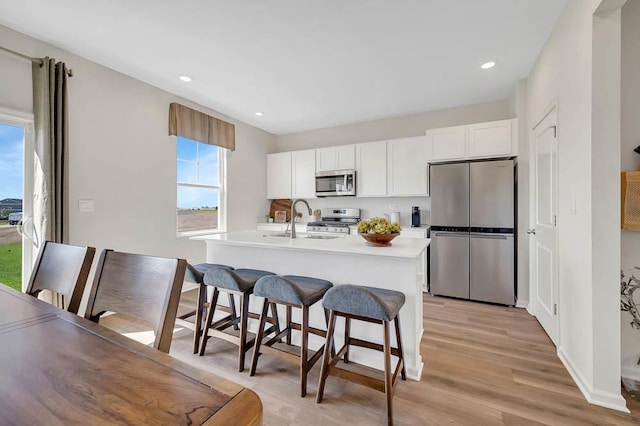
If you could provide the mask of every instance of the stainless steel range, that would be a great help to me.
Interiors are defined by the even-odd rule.
[[[321,221],[311,222],[307,223],[307,233],[340,234],[349,234],[349,226],[357,224],[360,219],[360,209],[344,208],[321,208]]]

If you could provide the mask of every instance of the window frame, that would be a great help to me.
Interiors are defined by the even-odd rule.
[[[181,159],[178,158],[178,143],[180,138],[198,143],[199,144],[208,145],[208,144],[188,138],[176,135],[175,140],[175,203],[176,209],[175,213],[176,221],[176,233],[178,237],[186,237],[205,234],[222,233],[226,233],[227,217],[226,211],[227,199],[227,153],[228,149],[215,145],[210,145],[218,149],[218,185],[206,184],[198,184],[182,182],[178,182],[178,161],[182,161],[194,163],[193,161]],[[178,191],[179,187],[187,187],[213,189],[218,189],[218,229],[213,228],[189,231],[179,231],[177,227]],[[199,149],[200,145],[198,147],[197,161],[196,162],[197,166],[198,180],[200,175],[199,160],[200,153]]]

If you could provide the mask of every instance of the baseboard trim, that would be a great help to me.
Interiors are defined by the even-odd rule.
[[[522,308],[527,310],[528,312],[529,310],[529,301],[523,300],[517,300],[516,304],[516,308]]]
[[[559,347],[557,350],[557,355],[582,393],[585,398],[589,403],[611,409],[627,413],[631,411],[627,408],[625,399],[622,397],[621,393],[616,394],[611,392],[605,392],[592,388],[584,378],[580,372],[575,368],[572,360]]]
[[[625,378],[640,382],[640,367],[637,363],[638,358],[640,355],[635,355],[630,357],[629,357],[622,362],[621,374],[623,378]]]

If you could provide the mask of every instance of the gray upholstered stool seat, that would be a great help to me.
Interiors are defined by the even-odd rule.
[[[211,268],[204,273],[204,284],[217,287],[221,289],[226,289],[238,292],[243,292],[252,291],[253,287],[260,278],[270,275],[275,275],[271,272],[262,270],[250,269],[237,269]]]
[[[308,339],[309,333],[325,337],[327,331],[309,326],[309,307],[319,301],[327,291],[334,286],[330,281],[304,276],[284,275],[286,276],[266,276],[259,279],[254,288],[254,295],[265,298],[253,355],[250,376],[254,375],[256,370],[259,357],[264,353],[275,355],[296,363],[300,365],[301,391],[302,398],[306,395],[307,377],[309,371],[322,355],[324,346],[309,355],[308,346]],[[286,327],[281,331],[274,327],[265,330],[268,307],[271,306],[272,316],[277,316],[275,304],[283,304],[286,308]],[[279,342],[286,336],[286,344],[291,346],[291,329],[300,330],[302,334],[302,339],[299,356],[296,360],[291,352],[272,347]],[[302,310],[302,320],[300,324],[292,322],[292,311],[294,307]],[[263,338],[274,332],[274,336],[263,343]],[[327,320],[327,314],[325,310],[325,320]]]
[[[188,281],[198,283],[204,283],[204,276],[207,270],[214,268],[235,269],[232,267],[227,265],[210,263],[203,263],[192,265],[188,263],[187,268],[185,274],[185,281]]]
[[[333,288],[327,292],[323,300],[323,308],[357,316],[380,320],[389,321],[393,320],[396,316],[405,302],[405,295],[400,292],[392,290],[361,286],[349,285],[342,285]]]
[[[402,380],[406,380],[406,373],[404,363],[399,320],[399,312],[405,301],[405,295],[400,292],[386,289],[352,285],[341,285],[327,291],[323,300],[323,307],[331,312],[326,335],[326,340],[316,401],[320,403],[323,398],[325,384],[328,376],[337,376],[384,392],[386,397],[387,421],[389,425],[393,424],[392,407],[392,400],[396,387],[396,383],[399,373]],[[337,365],[341,357],[345,364],[349,363],[349,346],[356,346],[384,352],[384,379],[377,379],[358,373]],[[351,337],[350,320],[355,320],[381,324],[383,328],[383,345]],[[329,352],[329,343],[333,338],[337,317],[345,317],[345,344],[335,355]],[[397,347],[391,347],[391,340],[389,324],[394,321]],[[395,369],[391,368],[391,355],[398,357]]]
[[[289,275],[281,276],[272,275],[260,279],[256,284],[254,290],[254,295],[295,305],[306,306],[311,306],[323,297],[323,295],[334,285],[329,281],[310,277]]]
[[[263,277],[274,274],[268,271],[252,269],[237,269],[217,267],[211,267],[204,273],[203,284],[214,288],[209,304],[210,308],[207,313],[199,347],[199,356],[204,355],[209,337],[217,337],[238,345],[239,349],[238,370],[243,372],[246,352],[253,346],[255,339],[247,340],[247,323],[250,316],[249,307],[249,298],[257,281]],[[216,306],[220,290],[228,293],[230,298],[230,308]],[[216,309],[228,311],[232,314],[213,323],[213,319]],[[240,316],[235,315],[235,304],[233,300],[233,294],[240,296]],[[238,337],[224,332],[227,328],[232,326],[240,332]],[[271,318],[271,323],[275,323],[278,330],[277,319]]]
[[[194,330],[194,336],[193,353],[197,353],[199,348],[201,338],[203,323],[202,325],[206,301],[206,289],[204,286],[204,276],[207,270],[214,268],[235,269],[227,265],[211,263],[203,263],[192,265],[188,263],[186,268],[184,281],[193,282],[199,285],[195,310],[182,314],[176,318],[176,323],[186,328]],[[229,309],[232,313],[232,316],[236,317],[235,308],[233,297],[229,294]],[[195,315],[196,317],[194,322],[187,321],[187,319]]]

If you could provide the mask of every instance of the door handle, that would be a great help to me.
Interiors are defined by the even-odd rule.
[[[534,229],[527,229],[527,234],[531,234],[535,235],[536,233],[535,227]]]

